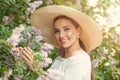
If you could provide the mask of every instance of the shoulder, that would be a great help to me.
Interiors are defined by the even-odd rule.
[[[90,77],[91,71],[91,62],[90,57],[87,53],[85,54],[81,54],[73,58],[72,57],[70,61],[69,59],[69,63],[68,63],[65,71],[71,74],[76,74],[74,75],[80,74],[77,76],[81,76],[79,75],[83,76]]]
[[[89,63],[91,63],[90,56],[85,52],[81,53],[79,53],[79,54],[74,56],[69,59],[68,60],[69,66],[76,64]]]

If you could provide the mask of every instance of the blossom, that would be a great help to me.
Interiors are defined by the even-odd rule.
[[[7,24],[11,22],[13,22],[14,18],[14,16],[12,15],[8,15],[10,16],[4,16],[2,20],[5,24]]]
[[[9,80],[9,78],[12,73],[12,69],[7,70],[9,71],[4,71],[4,73],[3,77],[0,78],[0,80]]]
[[[35,35],[35,41],[38,42],[42,40],[43,38],[41,35],[41,30],[36,28],[33,26],[32,25],[33,32]]]
[[[115,5],[111,5],[106,11],[106,13],[109,15],[107,17],[108,23],[110,26],[114,26],[119,24],[120,22],[120,13],[119,15],[120,11],[120,5],[114,6]]]
[[[31,39],[33,39],[30,41],[39,42],[43,39],[43,38],[41,34],[41,32],[38,28],[37,30],[34,26],[30,27],[32,26],[28,27],[30,29],[27,31],[23,31],[21,36],[20,37],[20,42],[25,41]]]
[[[9,77],[12,73],[12,69],[8,69],[10,70],[7,72],[5,70],[4,74],[4,77]]]
[[[99,0],[88,0],[88,1],[87,5],[95,7],[98,1]]]
[[[35,36],[35,41],[38,42],[42,40],[43,38],[41,35],[39,36]]]
[[[23,75],[15,75],[14,78],[14,80],[23,80],[21,79],[25,76]]]
[[[8,22],[9,18],[8,16],[4,16],[3,18],[3,22],[6,24],[10,23]]]
[[[43,60],[44,61],[40,62],[40,66],[45,67],[46,67],[50,64],[52,63],[52,59],[48,57],[47,58],[43,58]]]
[[[24,25],[22,24],[20,24],[20,26],[15,28],[12,33],[12,36],[9,38],[8,38],[6,42],[9,44],[10,44],[14,47],[18,45],[20,41],[19,38],[21,34],[21,33],[24,29]]]
[[[93,61],[92,59],[92,64],[93,68],[97,67],[100,61],[98,59],[94,59]]]
[[[64,73],[58,70],[54,69],[48,69],[47,72],[47,76],[51,79],[53,79],[55,77],[61,77],[61,79],[64,75]]]
[[[35,80],[50,80],[47,76],[41,75]]]
[[[52,59],[50,58],[44,58],[45,63],[49,63],[48,64],[52,63]]]
[[[47,43],[43,43],[43,46],[42,44],[41,49],[47,52],[47,53],[51,53],[51,51],[54,47],[51,45]]]
[[[32,2],[28,4],[29,6],[27,9],[26,13],[28,14],[33,13],[36,9],[37,8],[44,2],[41,1],[36,1]]]
[[[12,35],[11,37],[7,39],[7,43],[13,45],[13,46],[17,46],[19,42],[19,36],[17,35]]]
[[[107,19],[104,17],[97,14],[95,15],[96,17],[96,21],[101,25],[107,25],[107,22],[106,24]]]
[[[24,30],[24,25],[22,24],[20,24],[20,26],[15,28],[12,33],[13,35],[17,35],[20,36],[22,31]]]
[[[41,57],[44,58],[48,57],[48,53],[42,50],[41,49],[42,54],[41,52]]]
[[[3,77],[2,80],[9,80],[7,77]]]
[[[16,51],[14,47],[13,49],[12,47],[11,52],[14,56],[20,57],[20,53],[17,49]]]
[[[2,80],[1,76],[0,79],[1,80]]]

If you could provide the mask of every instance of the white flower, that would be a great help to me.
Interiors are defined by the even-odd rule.
[[[2,80],[9,80],[7,77],[3,77]]]
[[[45,67],[46,67],[50,64],[52,63],[52,59],[50,58],[43,58],[43,60],[44,61],[40,62],[40,66]]]
[[[20,26],[15,28],[12,33],[12,36],[11,37],[7,39],[7,43],[13,45],[14,47],[17,46],[20,41],[19,38],[21,34],[21,33],[24,29],[24,25],[22,24],[20,24]]]
[[[54,47],[51,45],[47,43],[44,43],[42,47],[40,48],[43,50],[47,52],[48,53],[52,52],[51,51]]]
[[[47,76],[51,79],[53,79],[55,77],[61,77],[61,79],[64,75],[64,73],[58,70],[52,69],[48,69],[47,72],[48,72]]]
[[[23,80],[24,75],[15,75],[14,78],[14,80]]]
[[[14,47],[18,45],[19,41],[19,36],[17,35],[12,35],[11,37],[7,39],[7,43],[13,45]]]
[[[12,48],[11,51],[12,55],[17,56],[15,57],[20,57],[20,53],[17,49],[16,51],[16,48]]]
[[[110,62],[107,62],[103,65],[107,66],[110,66]]]
[[[42,80],[44,79],[40,76],[35,80]]]
[[[32,28],[35,33],[35,35],[41,35],[41,30],[36,28],[37,27],[32,26]]]
[[[48,57],[48,55],[45,51],[41,50],[42,54],[41,52],[41,57],[44,58]]]
[[[31,0],[27,0],[28,3],[32,1]]]
[[[35,41],[38,42],[42,40],[43,38],[41,35],[39,36],[35,36]]]
[[[35,80],[50,80],[47,76],[41,75]]]
[[[100,61],[98,59],[94,59],[93,61],[92,59],[92,64],[93,68],[97,67]]]
[[[41,67],[47,67],[48,65],[48,63],[42,62],[40,64]]]
[[[8,16],[4,16],[3,18],[3,22],[6,24],[10,23],[9,22],[8,19],[9,21],[9,17]]]
[[[112,66],[118,63],[114,60],[111,60],[107,62],[103,65],[108,66]]]
[[[48,64],[52,63],[52,59],[50,58],[44,58],[46,64],[47,62]]]
[[[88,1],[87,5],[95,7],[98,1],[99,0],[88,0]]]
[[[43,58],[43,60],[40,64],[40,66],[45,67],[46,67],[50,64],[52,63],[52,59],[50,58]]]
[[[44,2],[40,1],[35,1],[33,2],[28,4],[29,6],[27,9],[26,13],[28,14],[33,13],[36,9],[37,8]]]
[[[11,22],[13,22],[14,18],[14,16],[12,15],[8,15],[10,16],[4,16],[3,19],[2,19],[5,24],[7,24]]]
[[[15,28],[13,31],[12,35],[15,35],[13,34],[20,36],[22,31],[24,30],[24,25],[22,24],[20,24],[20,26]]]
[[[4,77],[8,78],[12,73],[12,69],[8,69],[10,70],[7,72],[5,70],[4,74]]]
[[[107,20],[105,17],[104,17],[97,14],[95,15],[96,17],[96,21],[101,25],[107,25],[107,22],[106,24]]]
[[[34,7],[29,7],[31,8],[27,8],[27,14],[32,13],[36,10]]]
[[[1,76],[0,79],[1,80],[2,80]]]
[[[106,13],[109,15],[107,16],[108,24],[111,26],[109,27],[114,26],[120,23],[120,5],[114,6],[115,5],[111,5],[106,11]]]

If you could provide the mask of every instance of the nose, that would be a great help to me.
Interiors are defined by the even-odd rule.
[[[59,38],[63,38],[65,35],[66,34],[62,31],[61,31],[59,36],[61,37]]]

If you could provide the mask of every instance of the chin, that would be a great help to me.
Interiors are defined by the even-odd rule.
[[[67,48],[71,46],[67,44],[65,45],[60,45],[64,48]]]

